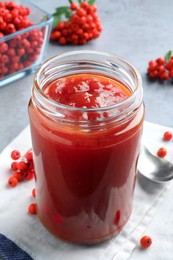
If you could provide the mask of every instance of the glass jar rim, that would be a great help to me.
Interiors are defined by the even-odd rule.
[[[105,52],[89,50],[81,50],[77,51],[71,51],[59,54],[52,57],[48,59],[43,63],[41,65],[37,70],[35,73],[34,78],[34,86],[36,90],[38,97],[42,99],[43,103],[45,101],[52,106],[62,109],[66,109],[70,111],[93,112],[98,111],[103,112],[107,110],[110,110],[118,108],[123,105],[124,105],[129,102],[133,102],[132,101],[136,95],[137,97],[140,88],[142,87],[142,80],[140,75],[136,68],[124,59],[119,56]],[[46,67],[50,64],[63,58],[67,58],[71,55],[79,55],[77,54],[85,55],[89,54],[96,55],[104,56],[110,58],[112,58],[121,63],[126,65],[130,69],[134,76],[135,80],[135,88],[131,95],[129,96],[125,99],[120,102],[116,103],[112,105],[108,106],[93,108],[74,107],[72,106],[63,104],[48,98],[45,93],[44,93],[40,87],[39,80],[41,74]],[[114,69],[112,65],[109,69]]]

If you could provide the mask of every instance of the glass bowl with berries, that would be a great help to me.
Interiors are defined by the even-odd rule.
[[[34,72],[42,61],[44,56],[46,46],[49,39],[50,34],[53,20],[52,16],[34,4],[28,1],[20,1],[20,4],[14,1],[1,1],[0,4],[0,87],[4,85],[20,78],[31,72]]]

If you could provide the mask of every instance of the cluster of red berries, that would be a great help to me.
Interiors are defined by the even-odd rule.
[[[7,35],[13,33],[17,31],[25,28],[32,25],[31,21],[28,20],[27,17],[30,13],[30,9],[26,7],[21,6],[14,2],[0,2],[0,27],[1,35]]]
[[[78,6],[76,3],[72,2],[70,6],[70,8],[72,12],[72,14],[69,20],[64,22],[60,21],[53,30],[50,37],[51,40],[63,45],[69,43],[77,45],[83,45],[87,43],[89,41],[98,37],[99,37],[101,30],[102,32],[102,27],[100,19],[98,18],[97,11],[97,7],[94,5],[89,5],[88,2],[84,1]]]
[[[34,167],[33,156],[32,152],[30,149],[21,159],[21,155],[20,151],[16,150],[13,150],[11,153],[11,157],[14,161],[11,164],[12,175],[8,180],[8,185],[11,187],[16,187],[18,183],[25,180],[28,181],[32,179],[35,175]],[[37,204],[35,203],[31,203],[28,207],[28,213],[33,215],[36,214],[37,214]],[[32,191],[32,195],[35,199],[36,195],[36,192],[35,187]]]
[[[21,6],[14,2],[0,2],[0,78],[4,78],[3,77],[30,66],[37,60],[39,54],[40,54],[43,41],[43,31],[36,29],[30,31],[11,38],[5,41],[4,42],[3,37],[7,35],[12,34],[17,31],[21,30],[33,25],[33,24],[27,17],[30,13],[30,9],[26,7]]]
[[[173,78],[173,56],[170,56],[169,59],[163,58],[165,57],[160,57],[155,60],[150,61],[148,65],[148,74],[150,77],[155,79],[158,78],[162,80],[167,80],[171,78]]]
[[[9,186],[13,187],[17,186],[18,183],[24,180],[28,181],[32,179],[35,175],[33,159],[32,150],[28,151],[21,159],[21,155],[20,151],[16,150],[13,150],[11,153],[11,157],[14,161],[11,164],[12,176],[9,178],[8,183]]]

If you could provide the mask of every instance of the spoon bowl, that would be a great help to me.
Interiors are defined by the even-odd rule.
[[[173,164],[170,162],[166,160],[156,156],[151,153],[146,146],[142,145],[142,147],[138,162],[138,172],[147,178],[155,182],[159,183],[163,183],[169,181],[173,179]]]

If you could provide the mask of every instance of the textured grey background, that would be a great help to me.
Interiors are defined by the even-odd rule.
[[[146,73],[148,61],[163,55],[168,51],[173,48],[173,36],[172,32],[173,16],[173,0],[114,0],[97,0],[96,2],[99,8],[99,15],[102,20],[104,29],[100,37],[84,46],[56,46],[49,43],[46,54],[46,58],[65,51],[84,49],[89,49],[108,52],[121,56],[133,64],[140,72],[143,80],[144,94],[144,99],[146,107],[146,120],[157,123],[173,127],[173,82],[160,83],[147,81]],[[16,136],[18,135],[23,128],[27,126],[28,122],[27,106],[30,97],[33,75],[30,75],[14,83],[8,85],[0,89],[0,151]],[[51,13],[53,13],[56,7],[67,4],[67,0],[50,1],[44,0],[36,0],[37,4]]]

